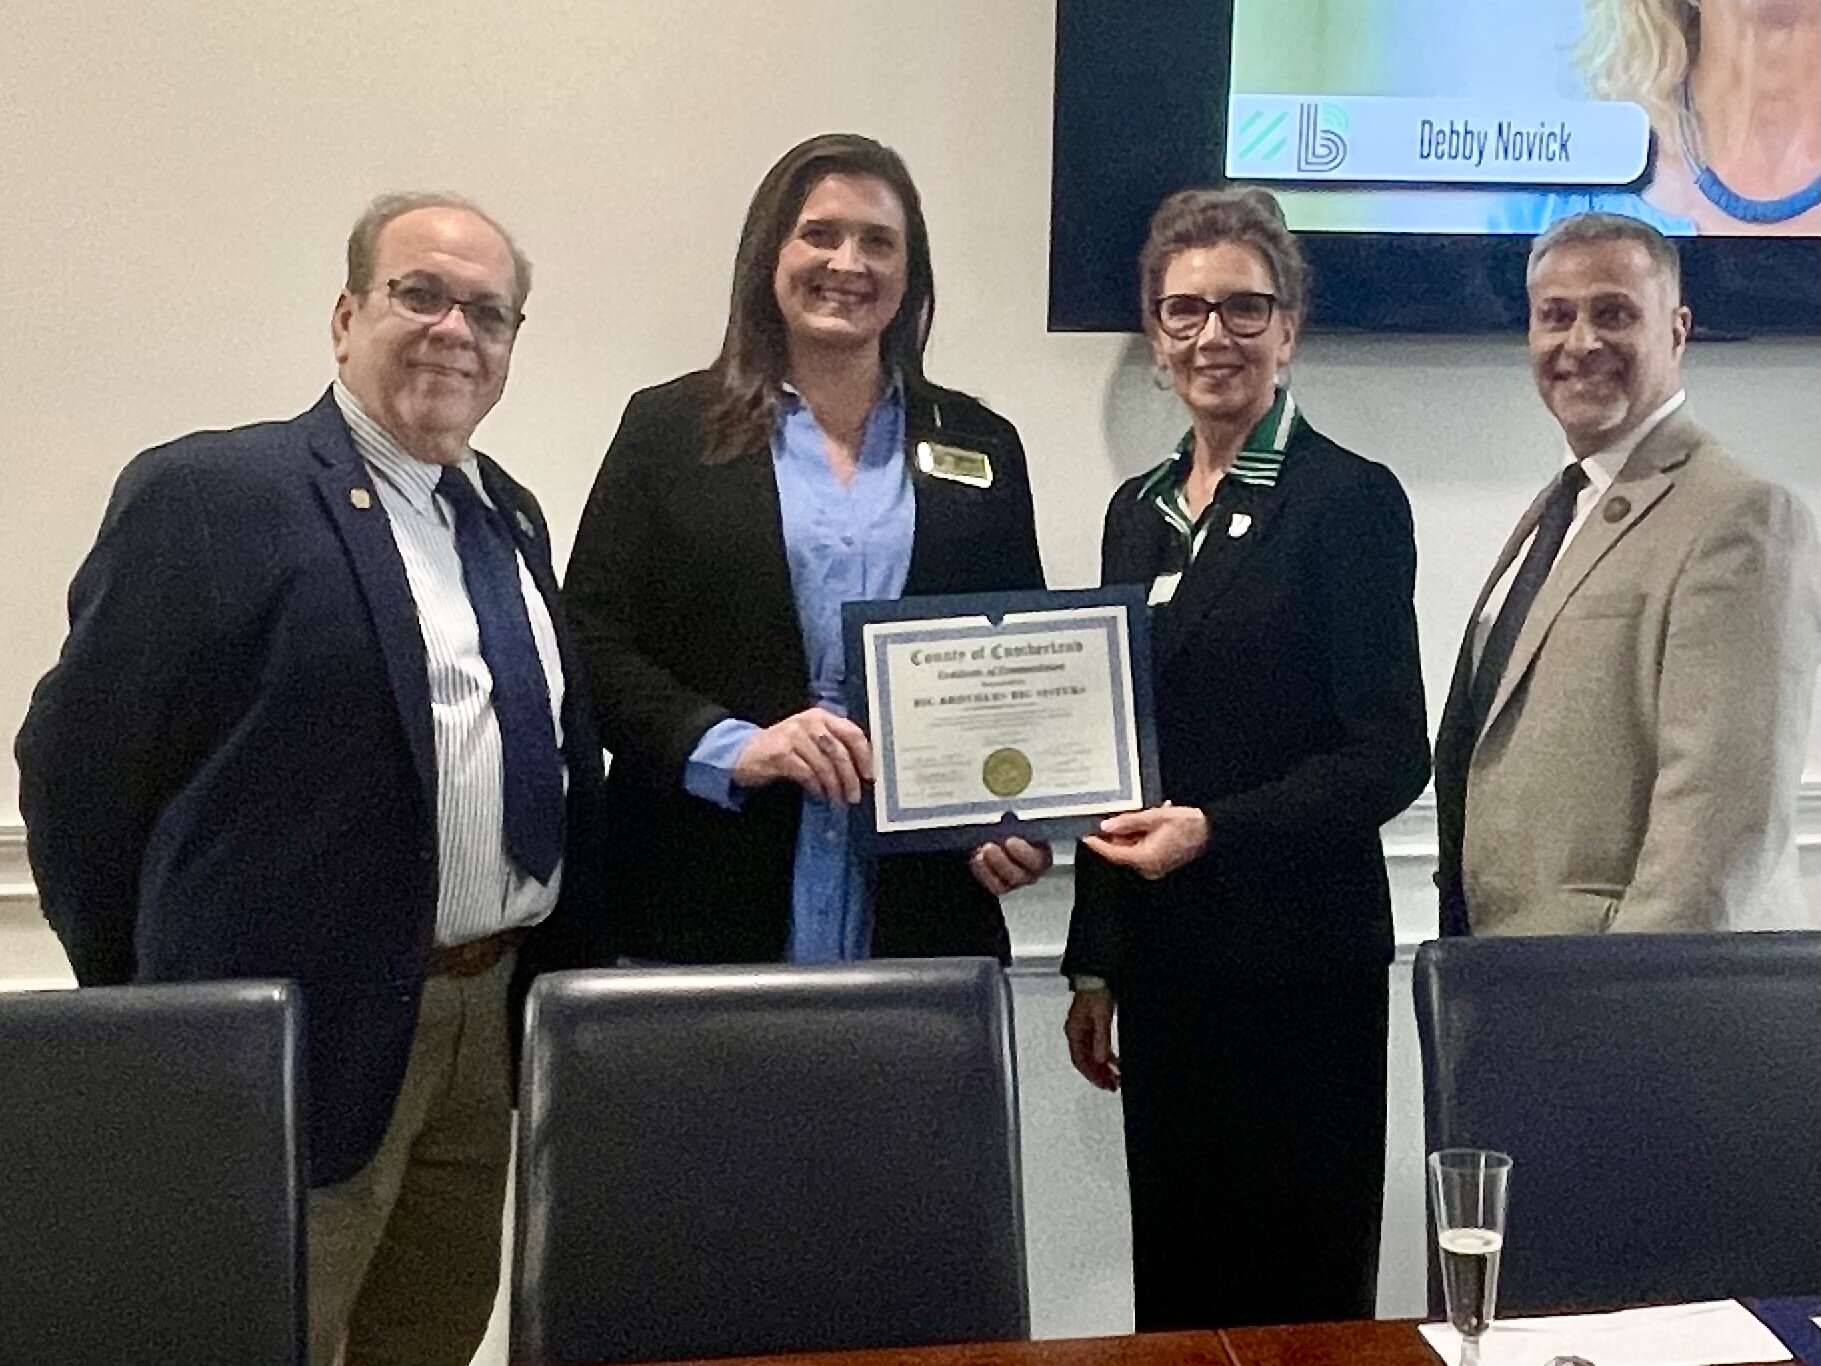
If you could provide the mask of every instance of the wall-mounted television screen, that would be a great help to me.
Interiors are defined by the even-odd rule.
[[[1317,272],[1312,326],[1379,330],[1484,331],[1522,326],[1524,262],[1530,239],[1555,219],[1592,208],[1644,218],[1678,240],[1697,331],[1708,334],[1821,333],[1821,0],[1289,0],[1058,0],[1049,321],[1053,330],[1136,330],[1136,259],[1151,211],[1168,192],[1191,184],[1257,183],[1276,191]]]

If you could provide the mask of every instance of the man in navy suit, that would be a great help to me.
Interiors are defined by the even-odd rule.
[[[347,281],[331,317],[338,379],[311,409],[293,420],[191,435],[138,456],[122,475],[70,594],[71,631],[58,663],[39,685],[17,744],[23,813],[42,906],[83,985],[254,977],[295,978],[306,1000],[311,1349],[313,1362],[467,1362],[484,1333],[495,1293],[510,1132],[508,985],[531,927],[597,914],[589,837],[602,774],[600,750],[560,616],[545,523],[534,499],[468,441],[502,392],[530,281],[529,264],[500,227],[470,202],[448,195],[389,195],[376,200],[349,236]]]

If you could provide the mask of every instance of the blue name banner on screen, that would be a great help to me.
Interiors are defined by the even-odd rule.
[[[1627,101],[1476,100],[1363,96],[1235,94],[1229,103],[1226,173],[1231,178],[1268,181],[1320,181],[1473,184],[1623,186],[1637,179],[1647,168],[1650,143],[1650,123],[1642,107]]]

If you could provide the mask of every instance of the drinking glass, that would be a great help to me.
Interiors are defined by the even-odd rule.
[[[1448,1317],[1465,1342],[1463,1362],[1478,1361],[1478,1340],[1495,1319],[1499,1271],[1505,1230],[1507,1195],[1512,1159],[1504,1153],[1478,1149],[1446,1149],[1428,1155],[1431,1201]]]

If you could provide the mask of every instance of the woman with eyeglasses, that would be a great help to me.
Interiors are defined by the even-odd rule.
[[[849,809],[872,774],[869,738],[844,714],[843,602],[1043,587],[1024,453],[1013,425],[981,403],[926,381],[921,364],[935,302],[930,247],[918,193],[899,155],[869,138],[830,133],[795,146],[765,176],[752,198],[735,256],[730,312],[720,353],[709,367],[632,396],[580,520],[563,595],[588,671],[610,763],[603,837],[610,904],[597,941],[570,961],[797,962],[955,955],[1010,956],[999,896],[1048,868],[1049,847],[1013,838],[972,849],[863,860],[850,839]]]
[[[1274,199],[1259,189],[1181,191],[1157,209],[1140,260],[1142,310],[1156,363],[1187,411],[1188,428],[1173,454],[1117,489],[1104,519],[1102,582],[1146,584],[1152,606],[1155,711],[1164,802],[1110,818],[1081,844],[1065,970],[1075,990],[1065,1029],[1075,1067],[1095,1086],[1122,1092],[1131,1201],[1137,1327],[1142,1331],[1373,1316],[1384,1162],[1388,972],[1393,946],[1390,897],[1378,829],[1422,792],[1430,766],[1413,600],[1415,554],[1410,506],[1393,473],[1321,436],[1304,417],[1285,380],[1306,308],[1308,269]]]

